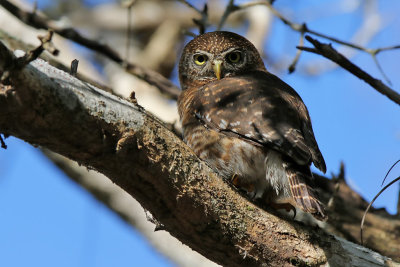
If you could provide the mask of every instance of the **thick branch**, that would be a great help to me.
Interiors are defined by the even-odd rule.
[[[74,162],[60,155],[47,150],[43,150],[44,154],[54,162],[66,175],[85,189],[119,216],[123,220],[134,227],[137,230],[160,252],[179,266],[214,267],[219,266],[204,257],[183,244],[178,240],[165,231],[154,231],[155,227],[153,223],[149,220],[140,204],[126,192],[100,173],[93,171],[88,171],[84,166],[80,166]]]
[[[36,60],[21,70],[15,70],[10,73],[9,85],[1,85],[0,90],[0,132],[15,136],[33,144],[42,146],[68,157],[87,167],[92,168],[104,174],[135,198],[160,222],[162,227],[183,242],[215,262],[228,266],[286,266],[290,265],[305,266],[317,266],[329,263],[332,266],[383,266],[388,259],[344,240],[329,235],[320,229],[311,228],[292,221],[285,221],[268,213],[249,202],[227,185],[193,154],[191,150],[156,119],[148,114],[138,105],[112,95],[80,81],[70,75],[48,65],[43,60]],[[13,57],[4,46],[0,46],[0,73],[5,71]]]

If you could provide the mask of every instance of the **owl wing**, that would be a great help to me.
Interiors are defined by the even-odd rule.
[[[276,150],[292,159],[299,165],[313,164],[322,171],[326,171],[325,163],[314,136],[308,111],[300,97],[292,88],[277,77],[267,72],[256,71],[246,75],[233,77],[227,77],[221,80],[210,83],[198,90],[193,105],[195,116],[207,127],[218,131],[230,136],[235,136],[249,142]]]

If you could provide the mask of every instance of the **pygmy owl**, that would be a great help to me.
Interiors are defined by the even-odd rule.
[[[262,199],[275,208],[291,205],[311,214],[318,219],[325,219],[324,209],[312,187],[312,174],[310,170],[311,162],[324,173],[326,169],[325,162],[316,142],[307,108],[298,94],[288,85],[277,77],[267,71],[257,50],[248,40],[241,36],[230,32],[217,31],[199,35],[187,44],[183,51],[179,65],[179,76],[182,92],[178,100],[178,107],[183,129],[184,141],[192,148],[195,153],[221,176],[239,188],[244,190],[254,199]]]

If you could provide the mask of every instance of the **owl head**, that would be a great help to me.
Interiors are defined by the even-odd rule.
[[[188,43],[185,47],[182,54],[179,65],[179,77],[182,90],[186,90],[188,86],[193,86],[198,87],[217,80],[238,75],[242,75],[257,70],[266,70],[263,62],[257,50],[252,43],[245,38],[235,33],[222,31],[216,31],[203,34],[198,36]]]

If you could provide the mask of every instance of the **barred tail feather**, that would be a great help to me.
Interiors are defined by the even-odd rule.
[[[293,164],[288,164],[285,168],[290,187],[291,194],[296,205],[299,208],[305,212],[312,214],[316,219],[321,220],[325,220],[328,218],[325,214],[324,206],[319,200],[313,188],[309,185],[312,181],[312,175],[310,171],[308,166],[300,166]]]

